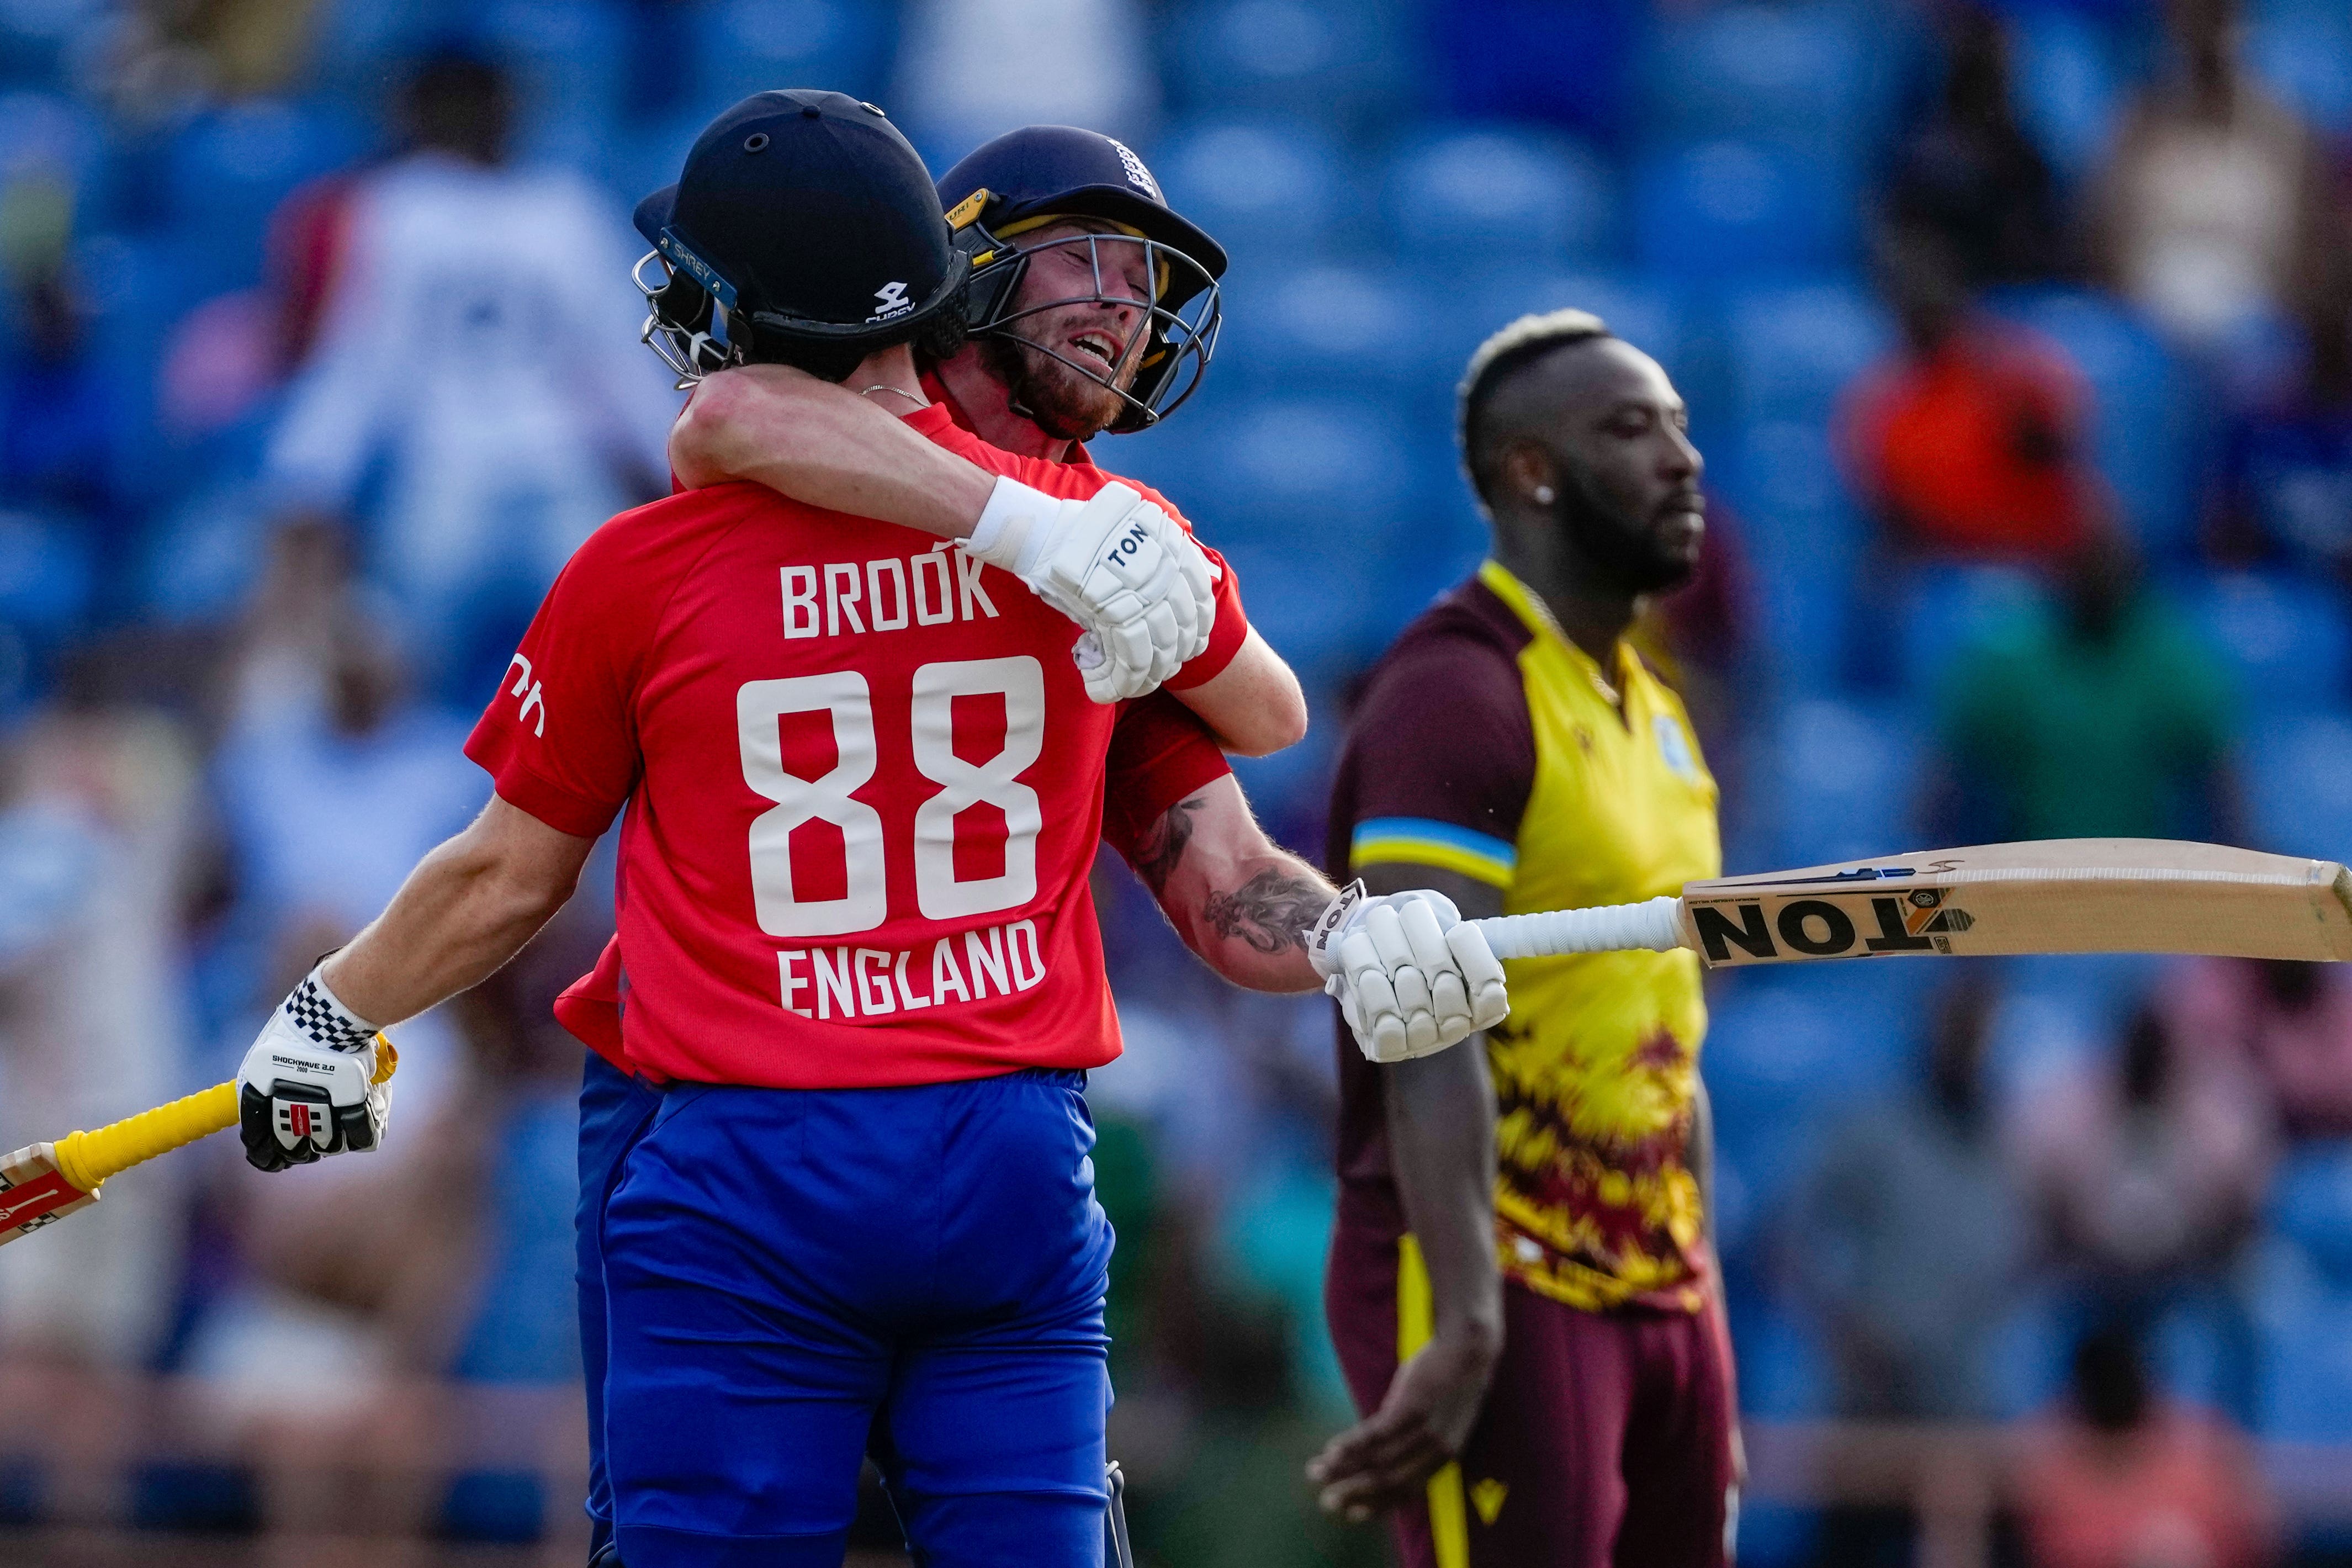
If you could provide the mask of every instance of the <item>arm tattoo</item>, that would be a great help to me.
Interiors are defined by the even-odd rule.
[[[1234,893],[1213,892],[1204,904],[1202,919],[1223,938],[1240,938],[1259,952],[1274,955],[1287,947],[1304,947],[1307,932],[1329,902],[1330,893],[1310,879],[1276,869],[1260,871]]]
[[[1135,868],[1156,895],[1164,892],[1167,881],[1181,860],[1194,831],[1192,815],[1202,807],[1205,799],[1198,796],[1180,802],[1169,809],[1147,832],[1139,847]]]

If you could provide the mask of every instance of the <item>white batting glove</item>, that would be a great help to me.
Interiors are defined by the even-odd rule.
[[[1087,501],[1064,500],[1002,477],[971,535],[959,542],[970,554],[1013,574],[1044,600],[1085,628],[1074,655],[1094,701],[1107,703],[1145,695],[1206,648],[1216,611],[1208,558],[1182,527],[1126,485],[1109,485]]]
[[[240,1134],[249,1163],[268,1173],[345,1152],[371,1152],[380,1147],[388,1120],[390,1082],[374,1083],[380,1037],[376,1027],[350,1012],[330,991],[316,968],[273,1014],[242,1063],[237,1076]]]
[[[1309,957],[1369,1060],[1387,1064],[1435,1053],[1503,1020],[1510,1011],[1503,970],[1477,925],[1461,919],[1456,906],[1440,892],[1418,889],[1369,900],[1360,880],[1341,891],[1307,935]]]

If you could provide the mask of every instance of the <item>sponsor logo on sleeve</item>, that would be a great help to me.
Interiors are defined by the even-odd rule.
[[[515,679],[508,690],[508,695],[521,699],[517,722],[532,721],[534,736],[543,738],[546,711],[541,683],[534,679],[530,659],[519,652],[510,658],[509,669],[515,672]]]

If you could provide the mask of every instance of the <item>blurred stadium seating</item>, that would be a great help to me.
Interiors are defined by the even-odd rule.
[[[1707,744],[1727,791],[1735,869],[1818,864],[1916,844],[1937,755],[1936,693],[1957,652],[2043,606],[2034,569],[2011,561],[1906,557],[1843,472],[1834,420],[1847,388],[1903,345],[1869,243],[1892,144],[1939,87],[1938,36],[1927,5],[1384,0],[1100,0],[1149,40],[1159,101],[1114,129],[1147,154],[1170,196],[1231,250],[1223,337],[1202,395],[1163,427],[1093,450],[1167,493],[1239,571],[1254,620],[1302,672],[1317,707],[1309,742],[1240,770],[1262,813],[1313,854],[1349,686],[1410,616],[1477,561],[1484,531],[1454,454],[1454,387],[1475,345],[1518,313],[1583,307],[1666,365],[1688,400],[1739,582]],[[290,192],[392,152],[391,89],[418,50],[459,42],[514,69],[523,152],[594,179],[617,237],[627,205],[667,179],[708,117],[747,90],[815,82],[890,103],[895,66],[924,8],[877,0],[326,0],[284,28],[276,78],[178,14],[231,8],[0,0],[0,391],[20,433],[44,407],[103,408],[104,493],[59,489],[0,431],[0,749],[92,710],[169,710],[180,747],[148,774],[225,788],[219,742],[239,710],[225,676],[285,571],[260,456],[293,366],[277,362],[289,286],[267,238]],[[2352,628],[2343,581],[2259,550],[2216,554],[2210,499],[2239,380],[2073,270],[1990,290],[1985,309],[2055,346],[2089,388],[2093,467],[2165,593],[2228,676],[2249,835],[2266,848],[2352,857]],[[1773,1262],[1827,1118],[1885,1103],[1916,1082],[1927,965],[1879,964],[1741,980],[1717,988],[1705,1063],[1722,1146],[1724,1235],[1748,1410],[1776,1423],[1826,1417],[1824,1323]],[[1337,1420],[1310,1286],[1328,1194],[1311,1140],[1328,1114],[1328,1081],[1233,1022],[1137,899],[1105,906],[1157,1019],[1222,1062],[1221,1152],[1265,1179],[1169,1196],[1212,1296],[1230,1286],[1285,1314],[1299,1411]],[[2257,1435],[2284,1444],[2352,1444],[2352,1152],[2324,1143],[2285,1153],[2245,1270],[2262,1347]],[[487,1240],[473,1311],[437,1370],[468,1385],[558,1385],[572,1378],[563,1105],[526,1097],[476,1217]],[[2018,116],[2074,203],[2159,54],[2152,5],[2005,0]],[[2125,1017],[2171,973],[2156,963],[2050,962],[2000,968],[1992,1070],[2011,1101],[2111,1051]],[[255,869],[221,845],[189,853],[190,912],[171,917],[189,1026],[170,1070],[188,1082],[243,1029],[280,929],[250,909]],[[2249,0],[2243,59],[2307,123],[2339,184],[2352,166],[2352,11],[2338,0]],[[509,1450],[470,1457],[447,1505],[450,1531],[485,1542],[537,1537],[570,1472]],[[200,1260],[174,1288],[174,1330],[124,1374],[182,1375],[198,1328],[250,1281],[215,1214],[183,1215]],[[2075,1305],[2053,1293],[2021,1305],[2003,1350],[2003,1409],[2041,1408],[2061,1386]],[[162,411],[163,368],[175,352],[217,380],[251,362],[257,384],[214,426],[183,429]],[[1821,1499],[1789,1482],[1753,1527],[1751,1563],[1805,1562]],[[60,842],[0,814],[0,888],[47,886]],[[2191,1393],[2212,1381],[2211,1330],[2189,1315],[2158,1358]],[[71,285],[70,331],[41,339],[27,281],[49,268]],[[45,1508],[0,1448],[0,1540]],[[1206,1163],[1182,1126],[1127,1126],[1171,1170]],[[383,602],[368,528],[378,473],[357,503],[362,601]],[[234,328],[200,353],[180,335],[205,308]],[[1138,1484],[1176,1489],[1182,1422],[1156,1476],[1143,1460]],[[616,278],[611,331],[635,333],[635,301]],[[0,957],[28,930],[32,917],[0,909]],[[217,836],[218,802],[206,798],[187,837]],[[1364,1562],[1363,1535],[1311,1560]],[[474,624],[449,629],[453,647],[505,634]]]

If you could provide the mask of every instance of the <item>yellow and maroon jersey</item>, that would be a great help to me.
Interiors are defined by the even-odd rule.
[[[1405,630],[1371,674],[1339,766],[1328,856],[1335,877],[1379,864],[1443,868],[1496,886],[1510,912],[1638,901],[1720,872],[1715,789],[1680,700],[1625,646],[1609,674],[1562,636],[1530,590],[1491,561]],[[1503,1270],[1536,1291],[1591,1311],[1633,1303],[1696,1311],[1706,1268],[1698,1191],[1685,1157],[1706,1015],[1696,955],[1640,952],[1508,962],[1512,1016],[1487,1037],[1498,1110],[1497,1221]],[[1402,1225],[1389,1163],[1381,1074],[1341,1028],[1340,1173],[1353,1198]]]

